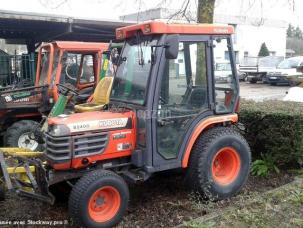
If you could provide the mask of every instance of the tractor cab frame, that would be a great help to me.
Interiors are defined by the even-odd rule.
[[[86,99],[92,94],[94,85],[99,81],[102,56],[102,53],[108,49],[108,44],[106,43],[71,42],[61,41],[45,44],[40,48],[38,57],[36,78],[35,85],[39,86],[48,85],[48,95],[53,98],[52,102],[57,100],[59,95],[56,85],[59,84],[69,84],[82,94],[87,94]]]
[[[130,107],[135,111],[137,120],[137,135],[136,150],[132,155],[138,166],[143,166],[147,172],[151,172],[182,167],[187,167],[189,154],[194,143],[201,130],[214,124],[233,123],[237,122],[237,111],[239,99],[239,86],[237,78],[231,39],[233,28],[229,26],[221,26],[206,25],[199,27],[195,25],[168,25],[164,28],[163,23],[153,22],[117,30],[117,37],[126,40],[120,59],[112,90],[111,103],[113,107]],[[222,57],[220,52],[227,53],[231,70],[230,81],[221,83],[217,81],[214,71],[215,62]]]

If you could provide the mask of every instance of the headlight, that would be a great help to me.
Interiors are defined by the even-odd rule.
[[[50,135],[58,137],[59,136],[65,136],[70,134],[70,132],[69,128],[65,125],[49,125],[48,128],[48,134],[50,134]]]

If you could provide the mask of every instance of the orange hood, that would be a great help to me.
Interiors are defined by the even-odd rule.
[[[69,115],[61,115],[58,117],[53,117],[48,119],[48,125],[64,125],[68,127],[71,133],[100,130],[112,129],[116,129],[128,127],[133,127],[132,125],[134,114],[132,111],[118,112],[96,111],[98,112],[91,112],[77,113]]]

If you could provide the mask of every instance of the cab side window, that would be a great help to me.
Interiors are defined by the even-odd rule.
[[[167,60],[163,81],[161,86],[160,103],[163,107],[174,107],[180,110],[180,114],[181,116],[184,112],[190,114],[197,113],[207,105],[206,73],[205,52],[205,44],[201,42],[200,43],[194,42],[181,42],[179,45],[179,53],[177,59],[171,60]],[[178,115],[177,111],[174,115]]]

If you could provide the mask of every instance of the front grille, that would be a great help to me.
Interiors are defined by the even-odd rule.
[[[71,152],[70,154],[71,148],[71,137],[55,137],[48,134],[45,134],[46,148],[46,152],[47,156],[53,159],[67,160],[71,158]]]
[[[73,148],[74,156],[77,157],[87,155],[99,154],[103,152],[107,144],[108,140],[108,133],[101,132],[103,133],[89,133],[81,135],[74,136],[73,139]]]
[[[66,160],[70,159],[73,151],[73,157],[77,157],[88,156],[102,153],[107,145],[108,139],[108,132],[99,132],[97,133],[87,133],[79,135],[72,136],[56,137],[50,135],[46,133],[45,135],[46,147],[46,154],[50,159],[55,160]]]

